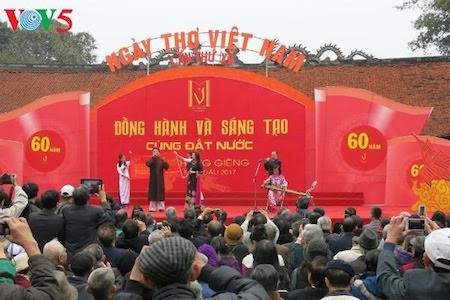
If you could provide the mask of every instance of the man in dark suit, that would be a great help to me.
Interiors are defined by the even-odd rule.
[[[113,268],[117,267],[118,263],[124,256],[129,255],[129,251],[134,253],[136,257],[139,254],[129,249],[123,249],[115,247],[116,237],[115,227],[111,224],[105,224],[100,226],[98,230],[98,243],[102,246],[104,254],[107,260]]]
[[[112,211],[109,204],[106,199],[106,194],[102,186],[99,189],[99,197],[101,202],[102,208],[86,204],[90,198],[88,187],[81,185],[74,190],[73,195],[74,204],[64,209],[62,213],[63,214],[65,226],[66,246],[69,257],[71,257],[73,254],[82,250],[91,243],[96,243],[97,237],[97,230],[99,226],[107,222],[113,222],[113,218]]]
[[[337,254],[340,251],[347,250],[351,249],[352,245],[353,231],[355,227],[355,223],[351,217],[348,217],[344,219],[342,226],[343,232],[341,235],[334,237],[329,240],[329,247],[330,251],[332,251],[333,256]]]
[[[55,213],[55,211],[59,198],[59,193],[55,190],[48,190],[42,194],[41,199],[41,204],[44,209],[34,212],[29,215],[28,222],[34,237],[38,243],[39,247],[42,252],[44,245],[56,237],[61,243],[64,243],[64,220],[62,216]]]

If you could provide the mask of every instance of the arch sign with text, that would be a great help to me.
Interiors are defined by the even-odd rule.
[[[325,193],[362,193],[365,205],[380,204],[416,209],[418,205],[425,204],[430,209],[450,210],[450,142],[444,139],[420,136],[433,108],[404,105],[365,90],[342,87],[316,87],[314,100],[291,87],[274,79],[251,72],[221,66],[204,65],[170,68],[145,76],[118,89],[91,108],[89,92],[75,91],[47,96],[16,110],[0,115],[0,172],[16,172],[25,181],[37,181],[43,190],[69,184],[77,185],[80,178],[102,178],[110,191],[117,191],[116,165],[119,153],[125,153],[131,161],[131,192],[145,194],[148,186],[149,171],[145,164],[154,146],[158,146],[170,166],[165,178],[167,194],[180,195],[185,191],[184,167],[177,164],[173,151],[184,155],[193,150],[199,150],[205,168],[203,187],[205,194],[221,193],[232,197],[238,193],[254,196],[253,177],[259,161],[273,150],[277,150],[283,163],[282,170],[292,189],[304,190],[316,179],[319,183],[317,191]],[[136,49],[130,48],[111,54],[108,63],[111,69],[117,70],[134,60],[131,54],[144,57],[150,50],[150,42],[142,43]],[[240,37],[240,48],[248,47],[254,37],[248,33],[230,36],[220,31],[208,31],[209,41],[229,48],[237,43],[236,36]],[[170,49],[181,43],[179,48],[194,46],[197,40],[194,33],[165,34],[161,40]],[[256,182],[263,182],[266,173],[262,169]],[[282,48],[284,60],[290,55]],[[261,40],[262,45],[270,45],[270,41]],[[184,59],[179,52],[178,59]]]

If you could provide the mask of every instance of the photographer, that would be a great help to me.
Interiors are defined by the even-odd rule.
[[[30,275],[31,283],[32,287],[27,289],[21,286],[10,283],[0,283],[0,299],[61,299],[61,292],[57,282],[53,274],[54,266],[45,256],[41,255],[38,245],[34,238],[28,225],[24,218],[19,219],[13,217],[5,219],[11,233],[6,238],[14,243],[21,245],[25,250],[29,257]],[[3,263],[0,271],[3,277],[7,276],[5,271],[14,269],[11,263],[6,258],[3,248],[0,248],[0,259]]]
[[[14,175],[10,175],[4,174],[1,178],[1,184],[12,184],[14,188],[14,200],[12,204],[9,208],[2,208],[6,197],[0,198],[0,219],[7,217],[18,217],[24,210],[28,203],[28,199],[27,195],[20,186],[17,185],[16,176]]]
[[[377,278],[378,285],[382,292],[390,299],[447,299],[450,292],[450,228],[439,229],[436,224],[426,217],[425,222],[425,230],[428,235],[425,240],[425,252],[422,258],[426,269],[416,269],[407,271],[401,275],[396,264],[393,252],[395,247],[409,232],[405,228],[408,218],[404,216],[399,216],[391,219],[390,225],[385,242],[383,250],[378,257]]]

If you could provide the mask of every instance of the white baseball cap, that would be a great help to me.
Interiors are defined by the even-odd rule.
[[[64,185],[61,189],[61,195],[64,197],[72,197],[74,189],[75,188],[71,185]]]
[[[444,229],[439,229],[432,232],[425,238],[425,251],[430,259],[436,267],[442,268],[450,271],[450,228],[442,228]]]

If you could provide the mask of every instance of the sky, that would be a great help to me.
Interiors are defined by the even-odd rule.
[[[72,32],[87,31],[97,40],[97,50],[98,62],[103,61],[106,55],[132,44],[132,39],[140,40],[159,36],[163,33],[195,30],[206,31],[210,29],[229,30],[236,25],[240,32],[248,32],[260,37],[278,40],[285,45],[301,44],[314,54],[320,46],[326,44],[336,44],[346,56],[353,50],[362,50],[378,58],[392,58],[439,55],[435,52],[412,51],[408,46],[408,42],[414,39],[418,33],[413,26],[413,22],[421,12],[416,10],[399,10],[395,8],[404,0],[255,0],[229,0],[223,1],[201,0],[182,1],[178,0],[136,0],[132,1],[104,0],[91,1],[87,0],[2,0],[0,4],[0,21],[7,21],[6,14],[2,9],[11,8],[35,9],[40,8],[73,9],[71,16],[73,23]],[[160,49],[152,46],[153,51]],[[207,34],[200,39],[207,39]]]

